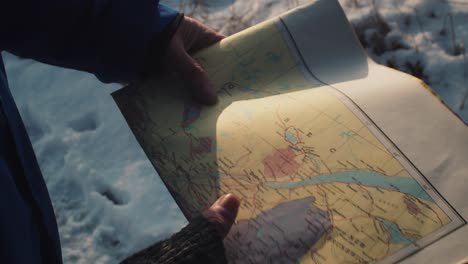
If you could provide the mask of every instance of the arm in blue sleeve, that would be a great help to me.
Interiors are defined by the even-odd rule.
[[[157,0],[11,0],[5,0],[0,3],[0,49],[4,49],[19,56],[30,58],[46,63],[91,72],[102,80],[120,82],[128,82],[141,77],[150,56],[153,61],[159,59],[156,55],[161,56],[163,52],[154,50],[155,40],[167,44],[171,35],[164,31],[178,16],[177,12],[163,5]],[[164,44],[158,43],[157,47],[161,49],[165,48]]]

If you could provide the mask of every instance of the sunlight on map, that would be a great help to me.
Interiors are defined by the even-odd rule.
[[[284,40],[284,28],[270,21],[236,35],[196,55],[219,91],[220,102],[215,107],[205,107],[184,99],[175,91],[166,94],[159,89],[146,89],[122,92],[126,102],[119,105],[142,146],[181,208],[189,219],[208,206],[220,195],[228,192],[237,195],[242,201],[236,223],[225,241],[229,263],[361,263],[378,262],[440,229],[452,221],[426,188],[423,177],[415,170],[407,170],[412,166],[397,150],[388,150],[392,143],[378,130],[369,128],[372,122],[344,95],[330,87],[321,86],[305,73],[300,57],[290,51],[290,43]]]

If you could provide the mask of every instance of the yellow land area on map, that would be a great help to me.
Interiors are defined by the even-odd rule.
[[[391,147],[391,143],[346,96],[329,87],[321,86],[305,73],[300,57],[291,52],[291,44],[284,40],[285,31],[275,19],[228,38],[194,56],[205,69],[219,92],[220,103],[213,107],[205,107],[180,98],[177,91],[164,92],[159,89],[145,88],[122,92],[115,98],[137,138],[181,208],[189,218],[209,205],[220,195],[228,192],[237,195],[242,201],[237,220],[225,242],[230,263],[359,263],[377,262],[422,239],[448,224],[451,220],[429,193],[431,187],[422,184],[421,175],[407,169],[412,166],[401,154]]]
[[[327,87],[232,103],[219,117],[217,124],[217,157],[220,170],[220,188],[240,196],[243,202],[237,221],[256,219],[265,211],[272,210],[281,203],[313,197],[312,207],[328,213],[328,227],[321,238],[301,259],[306,263],[350,263],[373,262],[380,260],[409,244],[419,240],[451,221],[408,173],[400,163],[358,118]],[[239,243],[246,240],[238,238]]]

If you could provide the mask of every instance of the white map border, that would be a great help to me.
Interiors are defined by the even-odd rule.
[[[306,63],[295,42],[294,38],[290,33],[285,22],[279,17],[275,24],[282,35],[292,56],[301,61],[300,68],[305,78],[311,82],[320,86],[327,86],[332,93],[358,118],[385,147],[393,156],[407,171],[410,175],[446,214],[450,218],[451,222],[414,243],[402,249],[378,262],[380,264],[384,264],[397,263],[418,252],[442,238],[457,230],[468,223],[456,210],[436,189],[424,175],[420,171],[402,152],[380,128],[372,121],[368,115],[344,93],[331,85],[323,82],[311,72]]]

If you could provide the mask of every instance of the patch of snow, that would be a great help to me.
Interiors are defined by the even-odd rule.
[[[103,84],[90,74],[45,65],[26,60],[20,60],[9,54],[4,54],[10,86],[27,128],[50,193],[58,222],[65,263],[115,263],[133,252],[170,235],[186,224],[185,219],[141,149],[109,94],[120,86]]]
[[[468,57],[465,47],[468,42],[468,1],[432,0],[399,0],[387,1],[383,0],[367,1],[341,1],[346,7],[346,13],[354,26],[359,37],[371,57],[379,63],[401,70],[424,80],[442,99],[450,108],[468,122]]]

